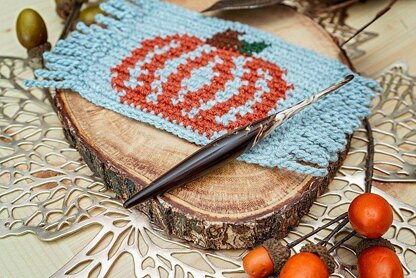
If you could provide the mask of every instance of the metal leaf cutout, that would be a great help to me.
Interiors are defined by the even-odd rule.
[[[132,257],[132,267],[137,277],[243,277],[241,262],[245,250],[227,251],[207,251],[194,248],[183,242],[169,238],[149,223],[147,217],[138,211],[125,210],[111,191],[107,190],[100,180],[92,174],[76,150],[71,147],[64,138],[59,120],[50,105],[45,90],[24,88],[21,79],[32,78],[33,73],[26,60],[18,58],[0,57],[0,238],[29,233],[35,234],[40,240],[65,242],[64,236],[75,234],[85,234],[92,227],[98,227],[98,232],[81,250],[52,276],[57,277],[68,276],[79,277],[92,276],[105,277],[117,264],[122,256]],[[308,215],[303,218],[298,228],[292,230],[284,240],[290,242],[344,212],[352,198],[363,191],[364,174],[363,169],[364,161],[356,158],[365,155],[365,130],[358,130],[354,135],[350,155],[327,192],[317,199]],[[386,198],[393,207],[396,215],[394,223],[387,236],[396,247],[407,277],[416,276],[416,234],[416,209],[395,199],[374,187],[375,192]],[[414,98],[409,99],[410,91],[414,92],[414,78],[407,75],[401,66],[393,66],[377,78],[386,91],[378,97],[377,111],[391,99],[401,100],[414,110]],[[353,238],[340,247],[335,255],[338,266],[334,277],[355,277],[355,262],[347,259],[355,257],[354,248],[357,238]],[[400,105],[392,115],[383,115],[384,119],[394,118],[397,127],[402,126],[400,121],[404,120],[406,125],[410,125],[406,117],[401,118]],[[324,238],[331,228],[317,234],[311,241]],[[334,244],[347,230],[343,229],[330,244]],[[414,165],[410,163],[402,169],[414,170]],[[405,135],[399,142],[409,142],[409,135]],[[372,118],[372,123],[377,128],[378,119]],[[395,139],[398,134],[391,132]]]
[[[339,44],[341,45],[354,34],[355,34],[358,28],[353,27],[345,22],[347,17],[346,10],[340,10],[342,11],[320,13],[314,20],[327,30],[333,36],[337,38]],[[366,53],[364,50],[360,49],[360,46],[366,42],[378,36],[378,34],[373,32],[363,31],[360,33],[345,45],[343,47],[346,52],[347,56],[351,59],[355,59],[362,56]]]
[[[385,182],[416,182],[416,77],[409,75],[406,71],[406,66],[402,64],[398,63],[385,70],[377,79],[385,93],[378,94],[374,102],[373,113],[370,118],[373,129],[375,143],[374,180]],[[350,153],[355,154],[365,154],[365,147],[354,147],[350,149]],[[354,170],[356,166],[351,166],[347,164],[343,166]],[[365,134],[359,133],[362,139],[364,141]]]
[[[375,168],[376,172],[375,179],[381,181],[404,182],[416,182],[416,80],[416,76],[410,76],[406,71],[406,67],[402,64],[398,64],[383,73],[378,79],[379,83],[386,92],[378,96],[374,109],[374,113],[371,118],[376,134],[377,141],[376,146]]]
[[[64,266],[52,276],[55,277],[61,277],[65,275],[69,275],[77,277],[85,277],[91,274],[95,270],[99,268],[99,276],[104,276],[108,273],[115,262],[124,254],[130,254],[134,262],[134,270],[136,275],[142,277],[148,275],[151,277],[163,277],[163,274],[177,275],[178,271],[182,272],[184,276],[193,275],[206,277],[222,275],[228,273],[237,273],[241,272],[241,268],[239,260],[230,258],[192,248],[188,245],[167,239],[152,229],[148,222],[148,219],[141,213],[135,211],[131,212],[124,210],[117,201],[105,200],[101,204],[105,212],[95,217],[92,221],[103,224],[102,228],[96,236],[74,257]],[[186,255],[186,254],[200,257],[205,265],[205,269],[199,268],[187,263],[186,259],[181,259],[176,255]],[[226,261],[230,265],[228,268],[218,269],[211,261],[212,257],[218,260]],[[110,237],[109,243],[97,251],[99,245],[106,237]],[[76,269],[76,275],[73,274]],[[81,269],[77,268],[82,265]]]
[[[338,40],[339,45],[341,45],[354,34],[355,34],[358,29],[346,23],[348,16],[348,7],[333,11],[326,9],[329,4],[319,0],[284,0],[282,3],[296,8],[300,12],[304,13],[310,17]],[[366,42],[378,36],[378,34],[364,30],[343,47],[347,55],[351,59],[355,59],[365,54],[364,50],[360,49],[360,46]]]
[[[219,0],[211,6],[201,12],[217,11],[234,10],[247,9],[251,9],[265,7],[274,5],[279,3],[283,1],[281,0]]]

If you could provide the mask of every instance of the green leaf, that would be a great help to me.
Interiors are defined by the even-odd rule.
[[[259,42],[255,42],[251,43],[243,40],[242,43],[244,44],[240,47],[239,52],[241,53],[249,56],[253,54],[254,53],[259,53],[267,47],[270,45],[268,44],[263,41]]]

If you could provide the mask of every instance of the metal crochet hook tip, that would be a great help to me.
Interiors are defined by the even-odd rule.
[[[259,120],[249,125],[241,127],[229,133],[222,136],[203,147],[188,157],[164,174],[127,200],[123,205],[126,208],[130,208],[151,198],[177,187],[182,186],[206,174],[239,156],[240,154],[254,146],[284,122],[306,107],[327,95],[337,90],[352,80],[355,75],[348,75],[343,80],[304,100],[289,108],[283,110],[277,113]]]

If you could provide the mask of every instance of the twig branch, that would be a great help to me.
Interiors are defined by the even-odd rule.
[[[387,6],[377,13],[375,17],[370,21],[355,32],[354,34],[341,44],[341,48],[342,47],[363,31],[369,26],[382,16],[391,9],[391,7],[398,1],[396,0],[390,0],[389,4]]]
[[[367,147],[366,163],[365,176],[365,192],[367,193],[371,192],[372,182],[373,177],[374,159],[374,139],[372,131],[371,125],[367,117],[364,120],[364,125],[366,129],[367,139],[368,140]]]
[[[333,236],[337,233],[347,224],[348,224],[349,220],[350,219],[346,218],[341,222],[340,222],[336,228],[322,240],[318,243],[321,245],[323,245],[325,246]]]
[[[74,22],[78,17],[80,12],[81,7],[83,3],[82,1],[73,1],[75,2],[67,19],[64,27],[59,38],[59,40],[64,39],[66,38],[70,31],[70,29]]]
[[[333,252],[335,250],[339,247],[345,242],[357,234],[357,232],[355,231],[353,231],[348,234],[348,235],[343,238],[328,250],[329,253]]]
[[[341,220],[341,219],[345,219],[348,215],[348,213],[346,212],[342,214],[330,221],[326,224],[316,229],[311,232],[292,242],[287,245],[290,248],[292,248],[306,239],[324,229]]]

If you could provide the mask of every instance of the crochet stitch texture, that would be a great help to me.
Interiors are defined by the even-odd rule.
[[[46,69],[36,70],[36,75],[43,79],[26,81],[27,86],[47,87],[71,89],[95,104],[167,131],[194,143],[202,145],[234,129],[288,107],[314,94],[352,73],[347,67],[337,61],[326,58],[311,51],[290,44],[277,37],[243,24],[204,16],[158,0],[111,0],[100,5],[108,16],[99,15],[95,18],[99,25],[88,26],[79,22],[76,30],[65,40],[59,41],[53,51],[44,54]],[[333,94],[303,110],[276,130],[264,140],[241,156],[240,160],[268,167],[277,167],[314,175],[326,175],[329,162],[337,160],[339,152],[345,148],[347,136],[360,126],[361,119],[369,114],[374,89],[378,89],[375,82],[356,75],[354,80]]]

